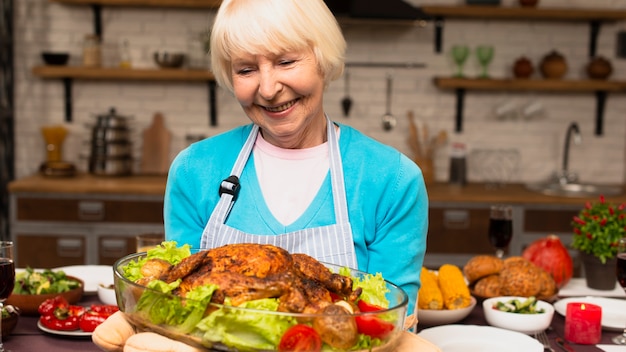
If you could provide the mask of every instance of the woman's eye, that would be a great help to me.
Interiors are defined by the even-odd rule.
[[[294,60],[290,60],[284,59],[279,61],[279,65],[283,66],[287,66],[294,63],[296,61]]]
[[[237,69],[236,72],[239,75],[245,75],[253,71],[252,68],[247,67],[245,68]]]

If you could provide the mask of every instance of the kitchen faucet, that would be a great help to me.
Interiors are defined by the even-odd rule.
[[[578,177],[576,173],[572,172],[569,172],[568,168],[569,154],[570,141],[573,134],[575,144],[580,144],[582,141],[582,136],[578,125],[576,122],[572,122],[568,127],[566,134],[563,152],[563,156],[562,167],[560,171],[557,175],[558,182],[563,185],[576,182]]]

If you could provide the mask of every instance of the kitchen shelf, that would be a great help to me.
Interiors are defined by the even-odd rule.
[[[442,34],[444,18],[488,19],[503,20],[541,20],[564,21],[588,21],[590,25],[589,57],[595,56],[597,39],[600,29],[600,23],[605,22],[619,21],[626,19],[626,10],[579,9],[532,7],[477,6],[479,5],[463,6],[433,6],[425,5],[420,8],[425,14],[434,18],[435,22],[435,48],[436,52],[441,52],[442,42]]]
[[[216,100],[216,90],[215,77],[210,71],[206,70],[174,69],[133,69],[109,67],[92,68],[77,66],[49,66],[37,66],[32,69],[33,74],[44,79],[59,79],[63,80],[65,92],[65,118],[69,123],[72,119],[72,83],[74,79],[86,80],[127,81],[167,81],[190,82],[208,82],[209,93],[210,124],[213,126],[217,125]]]
[[[462,130],[464,103],[464,98],[466,90],[488,91],[534,91],[568,93],[579,93],[594,92],[596,95],[596,127],[595,131],[596,135],[602,135],[603,131],[603,121],[604,109],[606,98],[608,92],[626,92],[626,81],[584,80],[538,79],[492,79],[444,77],[434,77],[434,85],[441,89],[453,89],[456,93],[456,119],[455,132],[461,132]]]
[[[131,6],[146,7],[169,7],[192,8],[218,8],[221,4],[223,0],[51,0],[49,1],[70,5],[94,5],[117,6],[125,6],[127,7]]]

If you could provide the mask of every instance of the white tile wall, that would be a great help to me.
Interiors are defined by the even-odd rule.
[[[623,183],[625,174],[626,101],[623,94],[609,95],[606,108],[604,136],[594,136],[595,100],[593,94],[470,92],[466,95],[464,129],[460,135],[454,132],[455,98],[451,91],[440,91],[432,85],[432,76],[452,74],[454,68],[447,53],[453,44],[465,43],[473,47],[480,44],[493,44],[497,52],[489,71],[495,77],[509,77],[513,60],[524,54],[536,64],[548,52],[556,48],[566,56],[570,67],[567,78],[583,78],[583,68],[588,59],[589,25],[584,22],[563,22],[487,21],[446,19],[442,54],[433,51],[434,28],[430,22],[426,27],[388,26],[377,24],[344,25],[344,30],[349,45],[347,61],[425,63],[425,69],[350,68],[350,93],[354,102],[350,118],[342,117],[340,101],[345,96],[343,79],[332,84],[327,91],[325,103],[327,113],[337,121],[348,124],[410,155],[407,145],[407,110],[413,110],[418,118],[426,122],[431,131],[446,130],[452,139],[467,142],[471,149],[517,149],[521,156],[520,170],[509,181],[524,182],[543,180],[560,167],[564,133],[570,121],[577,121],[582,129],[583,143],[571,148],[570,168],[579,173],[581,179],[602,183]],[[21,0],[15,2],[16,162],[17,178],[34,173],[44,158],[44,147],[39,128],[43,125],[64,123],[63,87],[60,81],[39,79],[31,74],[31,67],[41,63],[39,54],[44,49],[70,51],[72,64],[80,63],[82,38],[93,31],[91,7],[63,5],[42,0]],[[80,156],[87,151],[88,126],[94,115],[103,113],[115,106],[120,114],[132,116],[136,149],[141,145],[140,132],[148,126],[155,112],[162,112],[174,136],[171,152],[172,157],[186,145],[186,134],[213,135],[248,121],[231,95],[223,90],[218,90],[219,127],[209,127],[207,85],[202,83],[91,82],[74,81],[74,122],[67,125],[71,133],[64,146],[65,159],[75,162],[82,169],[86,169],[86,160]],[[129,40],[134,66],[152,66],[151,53],[157,49],[187,51],[192,36],[209,28],[213,12],[208,10],[103,7],[102,14],[106,66],[117,64],[119,42]],[[615,40],[617,31],[626,29],[626,22],[603,24],[600,34],[597,53],[613,61],[615,79],[626,80],[626,61],[615,57]],[[388,74],[394,78],[392,112],[399,119],[396,128],[388,132],[382,131],[380,118],[385,113],[385,78]],[[519,109],[532,105],[542,107],[541,114],[528,120],[521,118],[497,121],[493,109],[506,105]],[[625,8],[626,1],[542,0],[539,6]],[[439,181],[447,181],[448,151],[445,147],[437,152],[436,176]],[[479,71],[473,55],[466,66],[466,73],[473,76]],[[484,177],[479,173],[470,173],[470,181],[481,181]],[[439,0],[439,4],[459,4],[460,0]],[[502,6],[515,6],[516,0],[504,0]],[[434,1],[407,1],[419,6]]]

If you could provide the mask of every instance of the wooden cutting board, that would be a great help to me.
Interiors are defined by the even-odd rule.
[[[143,174],[167,174],[170,165],[169,154],[172,135],[170,131],[166,128],[164,118],[161,113],[155,113],[152,124],[147,128],[143,132],[142,154],[140,166],[140,172]]]

